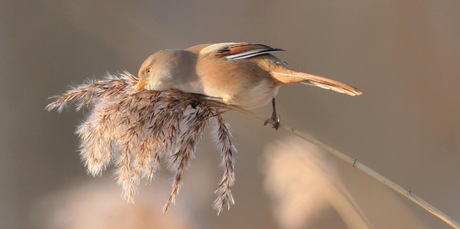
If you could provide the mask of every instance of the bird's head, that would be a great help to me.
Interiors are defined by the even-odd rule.
[[[174,84],[176,79],[174,78],[176,74],[178,63],[180,60],[181,56],[178,50],[161,50],[148,57],[141,66],[139,70],[138,75],[139,80],[136,87],[139,90],[143,89],[161,91],[170,89]]]

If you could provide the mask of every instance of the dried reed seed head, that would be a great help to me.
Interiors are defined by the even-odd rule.
[[[348,228],[371,228],[368,223],[367,219],[346,189],[342,184],[338,175],[335,169],[327,160],[317,147],[309,143],[292,138],[285,138],[269,145],[265,153],[264,158],[265,189],[272,199],[274,204],[273,209],[275,218],[282,228],[290,228],[294,229],[307,227],[318,215],[328,213],[324,210],[335,210],[341,218]]]
[[[127,72],[117,75],[109,75],[101,80],[92,80],[71,89],[61,95],[52,97],[54,101],[46,106],[46,111],[56,109],[60,112],[70,103],[75,102],[77,111],[86,107],[90,112],[76,132],[80,139],[80,154],[89,173],[94,176],[99,175],[111,164],[115,167],[118,183],[122,188],[124,198],[132,202],[138,186],[142,178],[152,180],[160,168],[160,162],[165,158],[171,171],[175,173],[170,196],[164,207],[165,212],[173,202],[181,187],[183,173],[193,159],[197,143],[200,139],[204,128],[210,119],[214,120],[212,134],[222,155],[222,165],[224,169],[224,174],[216,192],[217,198],[214,204],[220,214],[225,205],[229,206],[234,203],[231,188],[235,180],[234,167],[234,155],[237,151],[231,140],[231,134],[228,125],[220,115],[227,110],[225,105],[214,101],[207,100],[204,96],[180,92],[175,90],[163,91],[136,90],[134,86],[139,79]]]

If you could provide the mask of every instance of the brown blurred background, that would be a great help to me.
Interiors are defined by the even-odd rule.
[[[60,114],[43,111],[48,97],[63,92],[69,85],[81,83],[84,79],[125,70],[135,73],[145,57],[157,50],[167,48],[185,48],[199,43],[233,41],[261,42],[288,50],[277,55],[287,61],[293,69],[330,77],[353,85],[364,91],[364,95],[354,98],[310,87],[294,86],[281,89],[278,99],[282,122],[313,134],[322,140],[356,158],[403,186],[413,191],[455,219],[460,220],[460,132],[459,77],[460,49],[460,2],[455,0],[437,1],[356,0],[346,1],[207,1],[203,0],[161,1],[24,1],[0,0],[0,128],[0,228],[48,228],[36,218],[51,217],[52,213],[40,215],[47,207],[40,208],[47,200],[88,182],[107,182],[110,187],[118,190],[110,170],[101,178],[88,177],[77,153],[78,139],[73,133],[84,114],[71,111]],[[278,228],[269,198],[264,189],[261,159],[268,144],[288,134],[273,130],[250,118],[230,111],[226,116],[232,127],[239,152],[236,165],[237,179],[234,190],[237,206],[217,217],[212,207],[213,194],[222,172],[218,166],[219,156],[209,137],[205,136],[185,177],[185,184],[175,205],[168,214],[186,215],[196,228]],[[451,228],[430,214],[354,169],[330,157],[329,162],[336,166],[342,181],[375,228]],[[333,211],[327,211],[310,223],[305,228],[340,228],[345,226]],[[150,185],[141,185],[140,194],[152,194],[151,189],[168,191],[170,184],[169,174],[164,168],[161,176]],[[158,215],[167,196],[161,193],[160,204],[151,211]],[[255,111],[268,116],[271,110],[268,106]],[[66,211],[57,204],[56,211]]]

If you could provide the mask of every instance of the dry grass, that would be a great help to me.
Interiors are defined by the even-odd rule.
[[[225,107],[214,101],[208,101],[203,96],[190,94],[172,90],[161,92],[143,90],[139,91],[134,88],[138,78],[126,72],[118,75],[110,75],[101,80],[90,81],[69,90],[61,95],[52,97],[55,101],[46,106],[47,111],[55,109],[61,111],[70,103],[75,102],[77,111],[86,108],[90,113],[76,131],[80,139],[80,154],[89,173],[94,176],[100,175],[110,165],[115,166],[118,183],[122,188],[124,198],[131,202],[139,184],[142,179],[153,180],[160,168],[160,162],[165,161],[169,169],[174,173],[174,177],[171,193],[163,209],[165,213],[175,200],[180,189],[184,172],[194,157],[196,146],[202,135],[204,128],[210,121],[213,129],[211,133],[222,155],[223,177],[216,191],[217,196],[215,206],[219,214],[227,204],[228,209],[234,202],[231,189],[235,179],[234,168],[234,156],[236,150],[231,140],[232,136],[228,125],[220,114],[226,111]]]
[[[322,150],[359,170],[373,179],[379,182],[383,185],[393,190],[419,206],[452,227],[460,229],[460,223],[420,197],[414,192],[404,188],[393,181],[374,170],[358,160],[349,156],[325,143],[310,135],[291,127],[281,123],[279,126],[279,130],[292,134],[314,145]],[[226,106],[233,110],[237,111],[260,121],[264,121],[266,119],[253,112],[234,106]]]
[[[190,213],[193,213],[186,204],[178,204],[175,210],[166,214],[162,214],[158,210],[162,205],[160,196],[163,196],[164,192],[169,187],[149,187],[144,191],[136,196],[137,204],[127,206],[120,197],[119,190],[113,186],[111,178],[94,181],[78,182],[66,188],[55,190],[33,202],[31,209],[30,219],[34,228],[53,229],[146,229],[158,228],[179,229],[187,229],[202,228],[199,216]]]
[[[200,139],[204,128],[210,120],[213,128],[212,134],[222,154],[222,162],[224,169],[224,174],[216,191],[217,197],[215,206],[219,214],[227,206],[234,204],[231,189],[235,179],[234,168],[234,156],[236,150],[231,140],[231,135],[228,125],[220,115],[228,109],[237,111],[262,121],[266,120],[254,113],[236,106],[226,105],[206,98],[202,96],[172,90],[159,92],[153,91],[137,91],[134,87],[138,79],[134,76],[126,72],[118,75],[110,75],[102,80],[93,80],[72,89],[61,95],[52,97],[55,101],[49,104],[45,109],[50,110],[56,109],[60,111],[71,102],[76,102],[76,111],[87,107],[91,112],[77,130],[80,140],[80,153],[89,173],[94,176],[99,175],[112,163],[117,171],[118,182],[122,187],[124,196],[129,202],[133,202],[133,197],[142,178],[152,180],[159,169],[161,160],[165,160],[171,171],[175,173],[171,193],[164,207],[166,212],[180,190],[183,173],[194,156],[196,144]],[[291,133],[313,144],[328,153],[338,158],[407,198],[454,228],[460,228],[459,223],[427,202],[411,191],[404,188],[357,160],[352,158],[311,136],[281,123],[280,130]]]
[[[316,218],[323,214],[327,215],[331,209],[335,210],[343,223],[342,227],[351,228],[373,228],[344,185],[342,185],[340,178],[334,168],[327,159],[326,155],[322,154],[318,148],[311,144],[296,138],[285,138],[268,145],[265,151],[263,169],[265,177],[265,188],[272,200],[274,216],[281,228],[294,229],[314,227]]]

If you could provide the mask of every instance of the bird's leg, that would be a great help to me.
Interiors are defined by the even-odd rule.
[[[275,98],[273,98],[272,101],[272,107],[273,109],[271,118],[267,119],[264,123],[264,125],[268,125],[266,124],[271,123],[273,128],[278,129],[280,125],[280,121],[276,111],[276,105]]]

